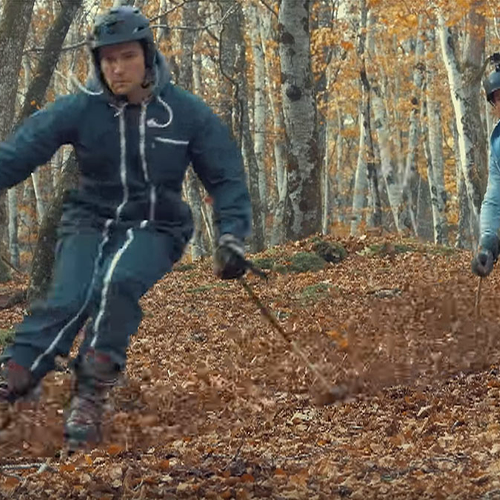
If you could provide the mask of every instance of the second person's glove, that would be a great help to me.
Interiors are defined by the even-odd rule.
[[[483,238],[480,246],[471,263],[472,272],[481,277],[485,277],[489,275],[493,269],[494,264],[498,258],[499,248],[499,242],[497,236],[488,236],[487,238]]]
[[[493,259],[493,253],[489,250],[479,249],[472,261],[471,265],[473,273],[481,277],[485,277],[489,275],[493,269],[494,262]]]

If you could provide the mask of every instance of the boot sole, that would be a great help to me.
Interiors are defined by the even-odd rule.
[[[67,447],[69,451],[76,451],[84,449],[90,446],[95,446],[102,442],[102,434],[99,428],[91,432],[79,432],[71,433],[65,430],[64,435],[65,442]]]

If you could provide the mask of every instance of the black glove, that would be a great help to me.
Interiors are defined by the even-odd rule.
[[[214,272],[220,279],[235,279],[243,276],[247,268],[245,257],[243,242],[231,234],[225,234],[220,237],[214,257]]]
[[[499,251],[499,242],[497,236],[486,236],[481,239],[481,244],[471,263],[472,272],[481,277],[485,277],[490,274],[498,257]]]
[[[485,277],[489,275],[493,269],[494,261],[492,252],[490,250],[482,249],[480,248],[474,257],[471,264],[472,272],[478,276]]]

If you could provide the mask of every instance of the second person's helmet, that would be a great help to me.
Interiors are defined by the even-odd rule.
[[[483,85],[486,95],[487,99],[490,104],[494,104],[493,95],[496,90],[500,90],[500,53],[493,53],[489,58],[489,63],[495,66],[495,71],[489,74],[487,78],[483,81]]]

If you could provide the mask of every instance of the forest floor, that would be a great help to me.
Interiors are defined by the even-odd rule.
[[[246,279],[264,303],[274,311],[280,323],[332,385],[350,388],[347,400],[324,406],[321,384],[263,317],[239,282],[219,282],[212,275],[210,258],[195,265],[180,265],[143,298],[144,320],[131,345],[126,376],[113,393],[104,428],[104,441],[99,447],[69,456],[61,455],[63,412],[68,403],[70,375],[62,371],[47,376],[37,408],[32,402],[17,405],[14,423],[0,433],[0,498],[33,499],[73,498],[314,499],[423,498],[500,499],[500,307],[500,273],[497,269],[482,285],[479,311],[475,308],[478,280],[470,273],[470,253],[411,241],[369,238],[341,241],[349,254],[338,264],[328,263],[321,271],[297,273],[271,271],[268,282],[251,275]],[[312,240],[265,251],[255,261],[282,271],[297,253],[313,250]],[[8,329],[22,317],[23,305],[0,311],[0,329]],[[12,288],[24,286],[23,281],[11,283]]]

